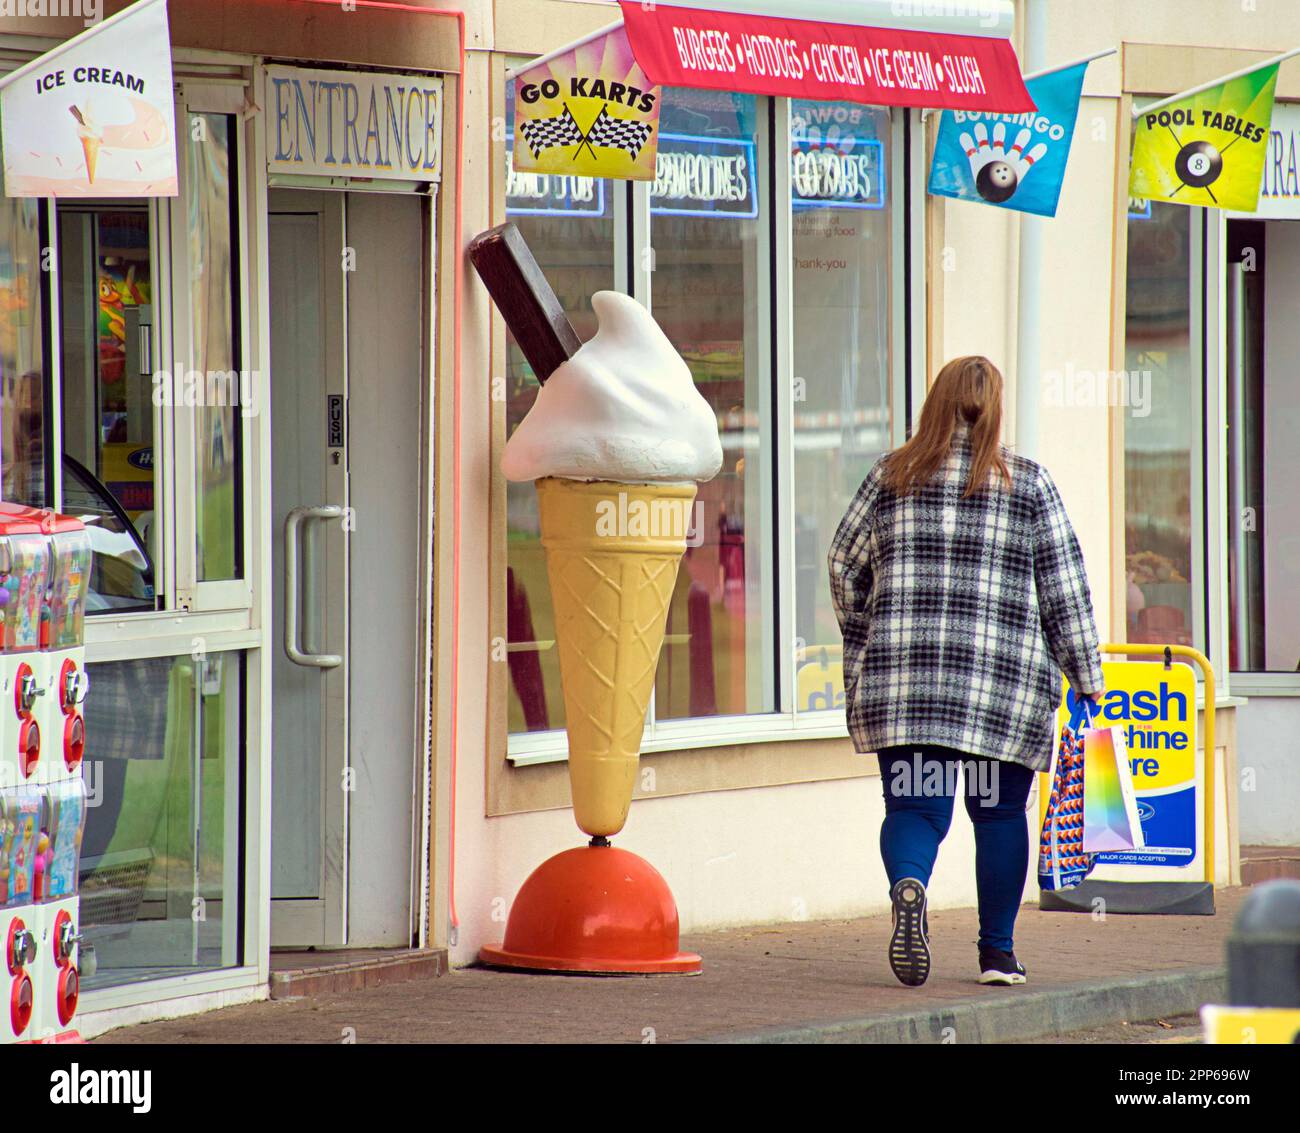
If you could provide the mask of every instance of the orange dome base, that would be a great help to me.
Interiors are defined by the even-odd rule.
[[[481,948],[480,961],[493,966],[556,972],[612,974],[692,974],[701,971],[701,956],[678,951],[679,923],[675,901],[665,881],[655,868],[635,854],[607,845],[572,848],[553,856],[532,872],[518,893],[508,919],[504,943]]]

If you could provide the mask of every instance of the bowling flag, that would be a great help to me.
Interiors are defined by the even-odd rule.
[[[177,166],[172,65],[166,0],[139,0],[119,13],[64,42],[0,80],[0,118],[3,124],[4,193],[9,196],[106,197],[176,196]]]
[[[1269,135],[1278,64],[1274,62],[1177,98],[1135,110],[1129,196],[1192,205],[1253,212],[1257,206]]]
[[[1074,131],[1087,60],[1031,78],[1024,83],[1038,110],[1016,114],[944,110],[940,123],[928,183],[929,193],[1052,217],[1056,213]]]
[[[605,30],[558,53],[529,63],[513,74],[514,90],[513,169],[522,172],[633,180],[654,180],[662,89],[651,83],[635,60],[622,25]]]

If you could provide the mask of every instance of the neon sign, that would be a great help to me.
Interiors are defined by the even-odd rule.
[[[878,210],[885,208],[884,147],[880,139],[840,138],[830,144],[797,137],[793,142],[791,156],[791,171],[793,203],[796,208],[849,208]]]

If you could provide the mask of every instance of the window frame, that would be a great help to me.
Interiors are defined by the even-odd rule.
[[[793,213],[790,161],[776,159],[790,150],[791,99],[768,97],[761,102],[757,130],[760,146],[766,138],[766,182],[760,190],[760,215],[767,223],[759,244],[769,257],[769,269],[759,284],[758,303],[776,315],[760,329],[767,416],[763,439],[774,486],[766,493],[764,512],[776,518],[767,524],[773,568],[769,591],[775,599],[778,616],[764,622],[773,632],[767,648],[774,649],[776,698],[772,712],[657,720],[652,692],[641,749],[645,753],[849,736],[843,709],[797,710],[795,702],[797,637],[794,595],[796,560],[793,423],[795,362],[793,283]],[[906,439],[926,389],[925,149],[921,111],[888,107],[890,115],[891,147],[889,175],[891,232],[890,401],[895,406],[889,439],[894,446]],[[614,216],[615,286],[653,309],[651,182],[616,182],[610,195]],[[506,719],[506,760],[515,767],[567,761],[568,743],[564,728],[510,733]]]

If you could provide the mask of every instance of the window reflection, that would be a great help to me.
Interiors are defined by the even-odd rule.
[[[87,608],[89,612],[153,609],[157,605],[151,563],[157,559],[155,446],[156,442],[150,338],[152,322],[151,238],[148,211],[141,206],[76,204],[59,207],[59,277],[60,281],[64,484],[71,492],[63,507],[88,523],[96,561]]]
[[[1192,645],[1191,463],[1193,439],[1192,397],[1200,382],[1193,380],[1190,344],[1190,252],[1192,209],[1153,201],[1129,217],[1128,230],[1126,324],[1126,370],[1150,376],[1150,404],[1162,407],[1160,412],[1125,417],[1125,538],[1128,641]]]
[[[242,683],[242,654],[211,654],[197,661],[186,655],[87,665],[93,693],[85,701],[87,746],[86,779],[89,798],[80,862],[82,933],[96,951],[97,972],[83,983],[89,989],[236,964],[237,880],[226,837],[237,829]]]
[[[39,507],[45,503],[44,445],[44,379],[45,359],[42,306],[45,277],[41,269],[42,253],[38,201],[0,197],[0,464],[3,480],[0,496],[8,501]]]
[[[233,252],[231,187],[233,164],[228,116],[192,113],[190,135],[184,149],[190,295],[191,368],[203,377],[204,403],[195,409],[198,470],[197,499],[198,579],[205,581],[233,579],[241,573],[239,468],[240,464],[239,354],[234,315],[236,288]]]

